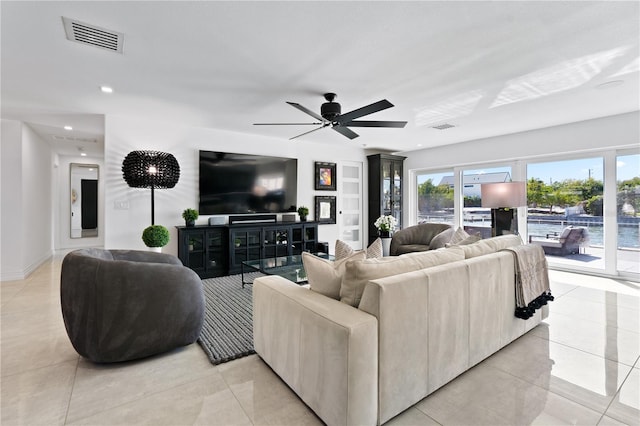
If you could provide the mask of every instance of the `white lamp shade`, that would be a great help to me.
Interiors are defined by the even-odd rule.
[[[526,186],[525,182],[506,182],[502,183],[481,184],[481,201],[482,207],[499,208],[511,208],[515,207],[526,206]]]

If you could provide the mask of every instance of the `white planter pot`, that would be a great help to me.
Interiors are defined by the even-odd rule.
[[[381,238],[383,249],[383,256],[389,256],[390,250],[390,246],[392,238]]]
[[[161,253],[162,251],[162,247],[148,247],[148,249],[149,251]]]

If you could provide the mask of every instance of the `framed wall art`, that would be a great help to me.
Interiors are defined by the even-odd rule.
[[[315,162],[315,190],[324,190],[335,191],[336,189],[337,178],[336,173],[336,163],[320,162]]]
[[[315,220],[321,224],[336,224],[336,196],[315,196]]]

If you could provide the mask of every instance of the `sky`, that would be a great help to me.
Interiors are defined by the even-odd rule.
[[[594,157],[585,159],[538,163],[529,163],[527,169],[527,174],[528,178],[534,177],[540,179],[547,184],[556,181],[562,181],[566,179],[574,179],[583,180],[591,177],[597,180],[603,180],[603,161],[602,157]],[[636,176],[640,176],[640,155],[631,155],[627,156],[619,156],[617,163],[617,180],[626,180]],[[443,176],[448,175],[452,175],[452,173],[435,173],[431,174],[418,176],[418,184],[423,183],[428,178],[432,178],[434,184],[438,184]],[[510,171],[510,167],[501,167],[499,168],[492,168],[472,170],[471,173],[493,172]]]

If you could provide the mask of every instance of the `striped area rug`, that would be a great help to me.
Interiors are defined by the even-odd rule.
[[[253,346],[252,313],[252,286],[247,284],[243,290],[241,283],[241,275],[233,275],[229,276],[202,280],[203,284],[206,303],[204,324],[198,341],[213,365],[215,365],[255,353]],[[245,281],[250,281],[263,274],[257,273],[245,274]]]

